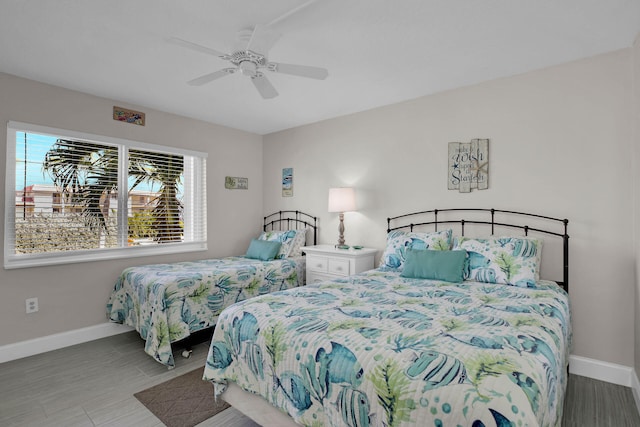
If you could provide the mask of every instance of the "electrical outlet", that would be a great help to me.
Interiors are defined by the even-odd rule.
[[[38,312],[39,308],[38,298],[29,298],[27,299],[26,300],[26,314]]]

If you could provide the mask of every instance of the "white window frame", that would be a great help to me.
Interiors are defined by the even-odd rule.
[[[5,178],[4,268],[8,269],[134,257],[182,253],[207,250],[206,215],[207,210],[206,197],[206,163],[207,153],[98,135],[19,122],[11,121],[7,125],[7,152]],[[37,133],[62,138],[72,138],[117,146],[119,150],[119,165],[118,180],[119,188],[128,188],[126,171],[128,162],[126,154],[129,149],[152,151],[187,156],[184,167],[184,198],[185,218],[192,217],[192,222],[185,221],[184,242],[168,243],[143,246],[127,246],[128,191],[118,191],[118,240],[121,247],[34,254],[18,254],[12,253],[15,242],[15,217],[16,209],[15,202],[16,168],[16,132]]]

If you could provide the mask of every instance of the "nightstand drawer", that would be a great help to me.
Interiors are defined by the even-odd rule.
[[[341,259],[329,258],[328,263],[328,272],[332,274],[348,276],[350,273],[350,264],[348,259]]]
[[[329,271],[329,259],[325,257],[312,256],[308,256],[306,261],[307,265],[307,270],[315,272],[325,273]]]

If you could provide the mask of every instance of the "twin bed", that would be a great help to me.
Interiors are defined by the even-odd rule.
[[[124,270],[117,280],[107,306],[107,316],[111,321],[128,325],[136,329],[145,342],[145,351],[157,361],[169,367],[175,366],[172,343],[186,340],[202,331],[210,337],[210,329],[215,325],[219,314],[225,307],[251,297],[304,285],[305,262],[300,249],[307,242],[316,242],[317,230],[317,221],[315,217],[300,211],[280,211],[264,217],[263,232],[257,240],[275,243],[278,250],[275,259],[265,260],[243,257],[232,257],[166,264],[159,264],[131,267]]]
[[[538,215],[490,209],[451,209],[414,213],[388,219],[388,237],[379,268],[349,277],[271,293],[242,301],[225,309],[218,317],[204,371],[204,379],[212,381],[217,395],[262,425],[407,426],[412,425],[463,426],[557,425],[561,423],[571,337],[570,311],[568,297],[568,221]],[[563,260],[559,269],[563,281],[553,282],[540,279],[543,240],[548,253]],[[547,255],[546,276],[556,267]],[[467,232],[491,237],[481,238],[466,237]]]

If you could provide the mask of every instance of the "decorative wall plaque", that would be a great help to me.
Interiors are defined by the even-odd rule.
[[[118,121],[135,124],[141,126],[145,126],[145,113],[127,109],[121,107],[113,106],[113,119]]]
[[[448,149],[448,189],[453,190],[459,190],[459,192],[469,192],[473,189],[483,190],[488,188],[488,172],[489,160],[488,156],[489,152],[488,147],[489,139],[473,139],[470,143],[453,142],[449,142]]]
[[[282,197],[293,197],[293,168],[282,168]]]
[[[234,177],[226,176],[225,179],[225,188],[228,189],[244,189],[244,190],[248,189],[248,178],[240,177]]]

